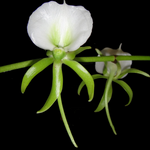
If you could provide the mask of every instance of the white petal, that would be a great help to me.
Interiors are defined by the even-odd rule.
[[[104,64],[104,62],[96,62],[95,64],[95,68],[98,73],[103,74]]]
[[[77,49],[86,42],[90,35],[91,35],[93,24],[93,22],[90,12],[85,9],[84,7],[80,6],[74,7],[76,6],[72,6],[71,8],[70,6],[70,22],[72,29],[72,34],[73,42],[66,48],[70,51],[73,51]]]
[[[31,39],[34,43],[34,44],[43,49],[47,49],[52,50],[56,47],[61,47],[65,48],[67,51],[72,51],[77,49],[86,42],[90,35],[92,30],[92,24],[93,22],[89,11],[87,11],[84,7],[80,6],[70,6],[66,4],[65,3],[61,5],[55,2],[51,1],[52,2],[45,3],[36,10],[34,11],[30,17],[27,28],[28,29],[28,33]]]

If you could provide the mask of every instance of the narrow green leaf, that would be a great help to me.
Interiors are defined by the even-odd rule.
[[[38,59],[35,59],[21,62],[16,63],[3,66],[0,66],[0,73],[14,70],[23,68],[31,66],[40,60],[42,58]]]
[[[72,60],[63,59],[63,63],[65,64],[75,71],[81,78],[85,83],[87,87],[89,98],[89,100],[90,102],[93,98],[94,94],[94,82],[92,77],[88,71],[81,65],[77,62]]]
[[[105,95],[103,93],[103,95],[98,106],[94,112],[98,112],[102,110],[105,106]],[[111,84],[108,92],[108,96],[107,98],[108,104],[112,96],[112,84]]]
[[[51,91],[49,96],[47,100],[44,105],[37,113],[41,113],[49,109],[53,104],[59,96],[61,94],[63,83],[62,67],[62,65],[61,61],[54,61],[53,66],[53,78]]]
[[[23,78],[21,88],[21,92],[24,93],[27,87],[31,81],[36,75],[42,71],[53,62],[53,58],[44,58],[42,59],[30,67],[26,73],[25,74]]]
[[[112,80],[117,83],[121,86],[122,86],[122,87],[127,93],[129,97],[129,102],[124,106],[128,106],[131,102],[133,97],[133,93],[132,90],[128,84],[121,80]]]
[[[78,147],[75,141],[71,131],[68,124],[65,114],[62,103],[61,96],[61,94],[58,98],[58,104],[59,108],[62,118],[64,124],[67,132],[71,140],[71,141],[76,148]]]

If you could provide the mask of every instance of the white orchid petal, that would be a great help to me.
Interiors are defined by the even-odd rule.
[[[90,12],[83,7],[81,6],[71,6],[67,5],[64,1],[64,4],[59,4],[53,1],[49,1],[51,2],[45,3],[34,11],[30,17],[29,20],[27,28],[28,32],[29,35],[34,44],[43,49],[52,50],[56,47],[61,47],[65,49],[67,51],[73,51],[77,49],[86,42],[90,35],[91,35],[93,23],[90,13]]]
[[[95,68],[98,73],[103,74],[104,64],[104,62],[96,62],[95,64]]]

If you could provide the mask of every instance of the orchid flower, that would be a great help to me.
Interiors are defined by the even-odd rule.
[[[129,97],[129,102],[124,106],[128,106],[130,104],[133,97],[133,93],[132,90],[128,84],[121,80],[117,80],[124,78],[129,73],[137,73],[143,75],[147,77],[150,77],[150,75],[140,70],[131,68],[132,62],[131,60],[125,61],[118,61],[116,60],[112,62],[111,61],[103,62],[97,62],[95,63],[95,67],[96,71],[101,74],[98,74],[92,75],[93,79],[105,78],[107,81],[105,86],[104,93],[98,106],[95,111],[95,112],[99,112],[100,111],[105,107],[107,117],[110,125],[114,133],[114,134],[118,134],[116,132],[109,113],[108,103],[110,100],[112,96],[112,81],[119,84],[127,93]],[[130,56],[131,54],[122,51],[121,46],[122,45],[121,43],[118,49],[105,48],[101,51],[97,49],[96,50],[97,54],[98,52],[98,57],[103,56],[109,56],[114,55],[115,57],[123,55]],[[82,87],[83,89],[84,83],[83,81],[79,86],[78,90],[78,94],[80,94]],[[102,74],[104,75],[101,75]]]
[[[28,34],[34,44],[42,49],[47,50],[47,54],[48,58],[44,58],[39,61],[31,66],[24,76],[22,81],[21,90],[23,94],[27,87],[33,78],[51,64],[53,63],[53,75],[52,86],[50,94],[45,104],[37,113],[41,113],[49,109],[58,98],[58,103],[61,115],[65,126],[69,136],[71,140],[75,147],[77,147],[66,119],[61,100],[61,94],[63,86],[63,81],[62,64],[66,65],[73,69],[81,78],[86,84],[89,96],[89,101],[93,100],[94,88],[94,82],[92,77],[86,69],[81,65],[77,62],[73,60],[77,54],[83,51],[92,47],[79,47],[85,43],[91,34],[92,30],[93,23],[92,18],[90,12],[81,6],[73,6],[67,5],[64,0],[64,4],[59,4],[53,1],[45,3],[34,11],[31,15],[28,23],[27,28]]]

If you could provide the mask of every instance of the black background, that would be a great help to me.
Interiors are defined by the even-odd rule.
[[[111,145],[112,148],[117,148],[128,147],[130,144],[145,147],[147,146],[147,136],[150,132],[149,125],[149,89],[150,79],[140,75],[130,74],[123,80],[131,86],[134,94],[132,103],[128,107],[123,106],[128,102],[128,95],[120,86],[113,83],[113,97],[109,104],[110,114],[118,136],[114,135],[110,127],[104,110],[98,113],[94,113],[102,95],[105,84],[105,79],[95,81],[95,95],[93,101],[89,103],[86,88],[83,89],[80,96],[77,95],[77,88],[81,81],[77,74],[63,64],[64,86],[62,93],[62,98],[64,107],[68,121],[76,142],[80,149],[90,148],[93,149],[107,148]],[[47,111],[41,114],[35,114],[44,104],[50,92],[52,80],[52,65],[37,76],[33,80],[28,87],[25,94],[21,94],[20,88],[23,75],[29,69],[26,68],[0,74],[0,94],[1,96],[0,101],[1,135],[6,147],[9,146],[21,149],[25,147],[39,148],[46,149],[44,148],[54,149],[62,147],[63,148],[75,149],[72,144],[68,136],[60,116],[57,102]],[[123,51],[129,52],[133,55],[150,55],[149,42],[149,17],[148,4],[135,2],[137,3],[126,2],[105,1],[66,0],[67,4],[72,5],[81,5],[90,11],[94,21],[92,34],[85,45],[89,45],[93,47],[92,49],[84,52],[78,56],[96,56],[95,48],[103,49],[104,47],[118,48],[119,44],[123,43],[122,47]],[[45,1],[30,1],[21,1],[1,3],[4,8],[1,13],[1,37],[0,66],[8,64],[32,59],[45,57],[45,51],[37,47],[32,43],[27,34],[26,27],[30,14]],[[132,67],[150,73],[150,62],[146,61],[134,61]],[[89,71],[92,75],[96,73],[93,62],[88,64],[83,64]],[[57,0],[58,3],[62,3],[62,0]]]

